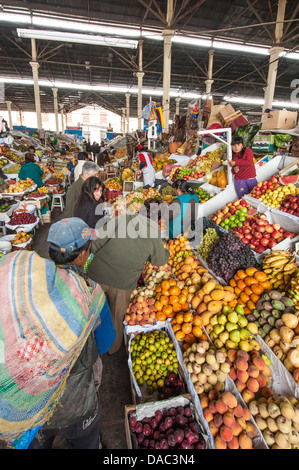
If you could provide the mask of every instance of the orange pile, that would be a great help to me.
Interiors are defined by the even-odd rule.
[[[271,289],[271,285],[267,278],[267,274],[262,271],[258,271],[255,267],[250,267],[244,270],[238,270],[234,277],[230,280],[229,284],[234,290],[237,299],[227,304],[231,307],[234,308],[237,304],[241,304],[244,308],[245,314],[250,314],[255,308],[257,302],[265,291],[269,291]]]
[[[177,281],[174,279],[170,279],[168,280],[164,280],[156,286],[154,293],[155,302],[154,307],[155,307],[156,317],[157,321],[164,321],[168,318],[173,318],[176,313],[181,312],[187,312],[189,309],[189,305],[187,301],[188,292],[187,289],[180,289],[177,285]]]
[[[169,240],[168,244],[167,245],[167,249],[169,250],[170,256],[168,262],[168,263],[171,267],[174,263],[174,259],[176,255],[177,254],[181,251],[187,250],[191,250],[191,247],[189,242],[187,238],[183,235],[182,236],[177,238],[173,240]]]
[[[185,312],[180,312],[175,315],[171,322],[173,330],[175,334],[176,339],[180,342],[184,341],[183,347],[183,351],[187,350],[188,348],[200,338],[202,340],[207,338],[202,329],[202,321],[199,315],[194,314],[190,311]]]

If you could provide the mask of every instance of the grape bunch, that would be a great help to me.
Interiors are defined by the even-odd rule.
[[[203,217],[202,220],[202,224],[203,234],[209,228],[213,228],[216,232],[218,236],[219,237],[220,237],[225,233],[226,233],[224,229],[223,229],[212,220],[206,217]]]
[[[209,267],[216,275],[224,280],[228,284],[229,281],[239,269],[245,269],[251,266],[259,269],[260,267],[252,251],[248,246],[243,244],[241,240],[232,232],[228,232],[222,236],[218,242],[214,244],[213,249],[208,253],[207,262]]]
[[[219,241],[219,237],[217,234],[216,230],[213,228],[207,228],[204,235],[203,235],[200,246],[197,248],[197,252],[199,256],[201,256],[206,261],[213,245]]]

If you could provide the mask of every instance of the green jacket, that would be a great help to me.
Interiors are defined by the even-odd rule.
[[[99,237],[92,244],[92,250],[94,257],[88,268],[87,275],[95,282],[124,290],[135,290],[138,280],[143,271],[145,264],[148,260],[155,266],[164,266],[167,262],[169,258],[169,252],[164,247],[162,242],[160,229],[156,223],[141,215],[128,215],[124,214],[112,219],[100,230],[98,230]]]
[[[42,176],[44,172],[43,171],[36,163],[30,162],[25,164],[21,167],[21,168],[18,175],[19,179],[25,180],[28,178],[27,177],[32,179],[37,185],[38,188],[43,186]]]
[[[65,219],[66,218],[74,217],[74,207],[79,195],[81,191],[82,186],[84,182],[83,178],[80,175],[79,177],[68,189],[66,195],[66,202],[64,212],[63,214]]]

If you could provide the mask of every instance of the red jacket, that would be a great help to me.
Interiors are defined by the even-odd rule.
[[[236,164],[233,168],[232,166],[232,171],[234,174],[234,178],[237,180],[243,180],[253,178],[257,177],[256,176],[256,171],[254,161],[254,156],[252,150],[246,147],[243,158],[239,158],[241,157],[241,153],[235,154],[237,153],[233,153],[232,161],[233,160]],[[235,172],[235,168],[238,166],[239,170],[236,174]]]

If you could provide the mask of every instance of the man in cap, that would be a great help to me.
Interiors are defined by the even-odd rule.
[[[100,313],[99,319],[95,325],[95,331],[90,334],[67,380],[65,390],[61,398],[60,403],[47,424],[43,426],[28,448],[41,449],[51,448],[56,435],[60,435],[66,439],[70,448],[75,449],[100,449],[101,413],[100,400],[98,391],[101,378],[102,365],[99,354],[106,352],[115,338],[115,333],[108,304],[104,299],[104,305]],[[85,282],[93,287],[100,286],[86,278],[84,274],[84,267],[90,255],[92,232],[82,219],[76,218],[68,218],[60,221],[52,225],[48,233],[49,255],[55,264],[61,268],[72,271],[85,277]]]

